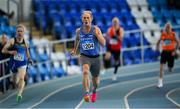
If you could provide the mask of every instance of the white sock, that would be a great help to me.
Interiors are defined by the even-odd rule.
[[[163,81],[163,79],[161,78],[159,78],[159,82],[162,83]]]

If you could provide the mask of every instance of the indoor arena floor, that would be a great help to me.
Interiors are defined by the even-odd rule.
[[[117,81],[112,81],[113,69],[109,69],[103,74],[101,74],[101,81],[100,86],[97,91],[98,97],[97,102],[93,103],[87,103],[82,100],[84,93],[81,82],[82,78],[81,75],[70,76],[52,80],[39,83],[32,85],[26,87],[23,96],[23,100],[19,103],[16,102],[15,98],[16,93],[12,91],[0,96],[0,108],[58,108],[81,109],[95,109],[99,108],[104,109],[130,109],[137,108],[135,109],[144,108],[180,108],[180,60],[176,61],[174,69],[172,73],[171,73],[166,70],[165,73],[164,86],[160,89],[156,87],[158,77],[159,73],[159,63],[149,63],[145,64],[128,66],[119,68],[118,73],[118,77]]]

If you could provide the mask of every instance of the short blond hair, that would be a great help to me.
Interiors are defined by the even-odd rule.
[[[22,24],[18,24],[16,27],[16,29],[21,28],[23,28],[24,33],[26,29],[24,25]]]
[[[82,12],[81,17],[86,13],[88,13],[91,17],[93,20],[93,16],[92,11],[86,10]]]
[[[112,20],[112,22],[118,22],[119,23],[120,22],[118,17],[114,17]]]
[[[172,26],[170,22],[167,22],[164,27],[164,29],[165,31],[167,27],[168,27],[169,25],[172,30]]]

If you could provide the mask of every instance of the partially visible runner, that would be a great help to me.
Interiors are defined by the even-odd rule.
[[[164,30],[161,34],[161,36],[157,43],[157,48],[158,52],[160,48],[159,45],[160,47],[160,42],[162,42],[162,49],[160,61],[160,73],[157,86],[158,87],[160,88],[163,87],[163,80],[164,70],[164,66],[166,63],[166,61],[168,66],[169,72],[172,72],[172,69],[174,65],[174,61],[176,53],[177,48],[178,50],[179,44],[179,40],[175,33],[175,32],[172,31],[172,28],[170,23],[167,23],[165,26]]]
[[[114,74],[112,78],[112,80],[116,80],[117,78],[117,72],[118,68],[120,65],[120,59],[122,44],[122,39],[124,34],[124,30],[121,26],[120,28],[120,23],[119,25],[120,22],[118,18],[116,17],[115,16],[112,20],[112,26],[108,29],[107,34],[107,53],[105,55],[105,64],[110,64],[110,62],[111,56],[112,56],[114,60],[114,65],[113,63],[114,69]]]

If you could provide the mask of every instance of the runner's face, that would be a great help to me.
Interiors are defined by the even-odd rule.
[[[118,28],[119,26],[119,22],[116,20],[112,22],[114,28]]]
[[[92,19],[90,14],[88,13],[84,13],[82,16],[82,21],[84,26],[87,26],[91,25]]]
[[[2,37],[2,42],[3,44],[7,42],[7,37],[8,36],[4,35]]]
[[[23,38],[24,33],[24,29],[22,27],[18,27],[16,33],[17,38]]]
[[[170,33],[171,32],[171,28],[170,24],[167,24],[166,28],[166,32]]]

